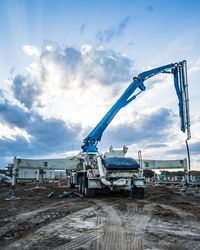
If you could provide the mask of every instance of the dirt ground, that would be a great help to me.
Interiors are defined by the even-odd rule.
[[[30,189],[34,184],[29,184],[17,187],[16,194],[22,199],[17,201],[5,201],[4,199],[9,196],[11,189],[1,183],[0,190],[0,249],[13,250],[22,250],[51,249],[62,250],[66,249],[89,250],[93,249],[102,250],[142,250],[155,249],[184,250],[188,249],[196,250],[200,250],[200,197],[196,196],[183,194],[179,193],[177,188],[161,187],[147,187],[146,192],[145,199],[141,200],[132,200],[120,194],[100,194],[92,199],[84,199],[77,196],[64,198],[62,199],[57,196],[67,189],[65,188],[59,188],[57,184],[45,184],[46,189],[37,190]],[[54,196],[48,199],[46,196],[50,191],[54,191]]]

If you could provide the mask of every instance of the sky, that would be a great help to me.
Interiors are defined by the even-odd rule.
[[[200,169],[200,97],[199,79],[200,67],[200,2],[195,0],[112,0],[106,1],[72,0],[0,0],[0,55],[0,168],[12,162],[14,156],[28,158],[41,158],[64,157],[74,152],[80,152],[83,140],[120,96],[132,81],[133,77],[146,70],[187,59],[188,68],[191,126],[192,139],[189,141],[191,154],[191,165],[193,169]],[[178,103],[171,75],[159,75],[145,82],[146,90],[127,106],[118,113],[103,135],[102,140],[98,145],[99,151],[107,151],[110,145],[120,149],[124,144],[129,147],[128,155],[137,158],[137,153],[140,149],[144,159],[182,159],[187,157],[185,143],[186,135],[180,131]]]

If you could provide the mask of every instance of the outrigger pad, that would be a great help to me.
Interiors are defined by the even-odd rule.
[[[135,159],[131,158],[117,157],[110,157],[112,158],[107,158],[103,159],[104,165],[106,169],[111,170],[138,170],[140,167],[138,163]]]

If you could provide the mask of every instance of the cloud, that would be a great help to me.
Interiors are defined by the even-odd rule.
[[[32,140],[33,144],[35,144],[43,148],[46,152],[50,151],[51,152],[61,152],[66,151],[66,150],[71,148],[71,142],[75,143],[76,149],[79,149],[77,144],[80,133],[81,127],[77,125],[70,126],[65,123],[64,121],[56,119],[50,118],[52,119],[45,119],[40,116],[36,115],[33,118],[33,120],[27,129],[28,133],[32,135],[33,139]]]
[[[158,74],[160,75],[155,75],[155,77],[151,78],[148,79],[145,84],[146,84],[146,85],[148,89],[149,90],[155,87],[155,85],[162,84],[163,84],[165,81],[166,83],[169,78],[170,77],[165,74]]]
[[[86,24],[82,24],[80,28],[80,34],[83,35],[84,35],[86,26]]]
[[[17,99],[28,108],[31,108],[38,95],[40,94],[40,90],[37,86],[36,84],[26,77],[21,75],[16,75],[13,80],[12,88],[14,93],[14,97]]]
[[[154,8],[151,6],[147,6],[146,9],[147,11],[152,12],[154,11]]]
[[[30,45],[24,45],[22,49],[24,50],[25,54],[27,54],[29,56],[34,56],[39,57],[40,55],[40,51],[37,47]]]
[[[24,128],[28,126],[29,121],[31,117],[31,115],[30,113],[25,111],[21,108],[15,105],[11,105],[6,99],[3,103],[0,103],[0,122],[9,124],[12,126],[16,126],[20,128]]]
[[[111,84],[121,83],[126,81],[130,78],[130,73],[133,63],[129,58],[111,50],[99,50],[93,49],[89,54],[91,62],[90,63],[87,67],[84,76],[88,76],[88,78],[93,79],[97,78],[96,79],[101,83],[106,85]]]
[[[142,119],[141,127],[143,131],[147,131],[147,135],[148,133],[151,137],[151,134],[155,133],[158,135],[159,133],[163,133],[163,130],[168,127],[169,127],[172,122],[173,124],[173,114],[171,110],[164,108],[160,108],[157,112],[153,112],[153,113],[147,116]],[[156,132],[155,130],[156,128]]]
[[[0,104],[0,121],[7,124],[12,128],[17,127],[22,128],[26,131],[29,136],[29,140],[22,136],[17,136],[13,139],[6,139],[5,137],[0,139],[0,146],[1,156],[7,157],[8,156],[18,155],[27,156],[41,155],[59,152],[64,152],[70,149],[73,142],[73,147],[79,148],[80,142],[81,142],[79,138],[81,129],[80,125],[71,124],[67,124],[61,120],[52,118],[48,119],[44,118],[38,114],[33,112],[25,111],[21,108],[11,104],[5,102]]]
[[[37,151],[33,152],[32,148],[31,150],[32,145],[28,143],[26,139],[24,137],[20,136],[16,136],[15,140],[9,139],[0,139],[0,146],[1,156],[2,158],[9,157],[9,156],[12,157],[19,155],[26,155],[30,153],[34,154]],[[36,150],[36,148],[34,149]]]
[[[168,145],[164,143],[159,143],[155,144],[150,144],[145,147],[148,148],[162,148],[160,147],[164,148],[169,146]]]
[[[114,25],[106,30],[102,31],[99,31],[96,36],[97,39],[99,43],[105,43],[109,42],[122,36],[125,30],[129,23],[130,19],[129,15],[128,17],[127,15],[121,22],[116,25]]]
[[[168,130],[173,122],[173,113],[169,109],[161,108],[154,112],[144,115],[139,116],[135,121],[130,123],[124,124],[120,124],[117,126],[111,126],[105,133],[103,139],[107,147],[111,141],[113,144],[118,146],[126,144],[127,145],[143,143],[144,145],[148,144],[153,145],[150,142],[154,141],[158,143],[163,143],[167,138],[169,134]]]
[[[90,86],[92,81],[97,83],[106,85],[120,83],[125,81],[129,78],[133,63],[129,58],[123,55],[112,50],[108,50],[97,48],[87,45],[83,45],[79,49],[71,47],[62,48],[58,46],[50,48],[51,50],[44,48],[42,51],[40,60],[39,64],[41,73],[40,78],[45,80],[47,82],[49,78],[53,78],[55,84],[60,84],[61,82],[63,87],[68,87],[77,85],[83,88],[88,85]]]
[[[191,155],[199,155],[200,153],[200,142],[197,142],[189,144],[189,147]],[[181,155],[186,154],[186,147],[182,146],[184,147],[180,147],[176,149],[170,150],[167,152],[170,154],[177,155]]]
[[[198,154],[199,156],[200,152],[200,142],[197,142],[190,144],[190,149],[192,154]]]

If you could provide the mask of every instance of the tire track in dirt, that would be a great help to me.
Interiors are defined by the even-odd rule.
[[[66,224],[66,221],[62,219],[55,220],[57,221],[55,222],[50,223],[47,225],[42,227],[36,231],[29,234],[25,237],[12,243],[6,247],[7,250],[20,249],[18,250],[24,249],[22,250],[30,249],[36,243],[41,240],[45,240],[52,236],[53,236],[57,235],[54,233],[61,227]]]
[[[38,242],[42,242],[45,244],[46,239],[48,241],[52,237],[59,237],[63,234],[68,242],[54,249],[75,249],[81,245],[94,240],[102,234],[102,230],[96,226],[96,219],[99,225],[99,216],[93,220],[93,214],[89,216],[90,222],[88,222],[86,214],[93,212],[96,216],[96,211],[94,206],[91,207],[83,209],[79,211],[56,220],[27,235],[27,236],[7,246],[7,250],[15,249],[24,250],[32,249],[34,246],[38,247]],[[84,229],[79,232],[79,228]],[[92,228],[87,229],[88,225]],[[82,225],[79,225],[79,221],[80,223]],[[51,247],[47,249],[52,249]]]
[[[17,218],[11,218],[12,221],[8,223],[4,226],[0,228],[0,237],[5,234],[9,231],[13,229],[19,224],[27,221],[41,213],[47,212],[46,218],[49,216],[47,215],[51,212],[48,212],[49,210],[54,209],[58,206],[59,206],[59,209],[66,205],[64,203],[59,201],[52,204],[38,209],[31,212],[27,212],[18,214],[16,217]]]
[[[60,246],[55,247],[54,250],[76,249],[82,246],[92,246],[92,249],[101,250],[143,250],[143,233],[149,221],[154,206],[140,202],[120,201],[108,202],[100,200],[92,200],[97,204],[88,208],[82,209],[71,214],[55,220],[43,226],[37,230],[32,232],[22,239],[17,240],[6,247],[7,250],[22,250],[20,249],[26,250],[39,247],[40,243],[45,249],[45,244],[50,241],[51,237],[57,237],[60,239],[64,239]],[[124,204],[125,208],[124,212],[122,206],[120,209],[120,204]],[[38,210],[41,213],[41,209],[37,210],[32,214],[37,214]],[[59,205],[57,209],[60,209]],[[52,249],[53,247],[47,249]]]
[[[104,215],[100,209],[97,214],[96,221],[96,226],[101,227],[101,235],[102,237],[103,232],[103,224],[105,220]],[[97,238],[95,242],[94,240],[94,244],[93,248],[96,250],[100,250],[101,248],[101,237],[98,237]]]
[[[104,202],[96,200],[95,202],[100,205],[105,213],[105,221],[104,232],[103,236],[99,240],[99,249],[112,250],[118,249],[119,250],[143,250],[143,233],[151,217],[152,211],[154,206],[149,205],[141,202],[139,203],[129,202],[125,201],[127,206],[127,212],[124,214],[121,212],[116,203],[109,205]]]
[[[104,232],[102,236],[96,243],[96,249],[110,250],[115,249],[121,250],[119,249],[126,249],[124,248],[125,240],[125,236],[124,219],[122,213],[118,210],[114,208],[115,203],[111,205],[106,204],[106,203],[99,200],[95,200],[96,203],[100,206],[101,206],[103,211],[104,211],[105,217]]]
[[[68,243],[56,248],[53,249],[56,250],[69,250],[67,249],[71,250],[76,249],[81,246],[82,246],[87,243],[95,240],[96,238],[101,236],[102,234],[102,232],[89,232],[91,233],[86,233],[83,235],[72,240]]]
[[[105,236],[102,246],[103,244],[103,249],[107,250],[114,249],[124,249],[124,245],[125,231],[123,225],[124,223],[123,216],[119,215],[118,211],[115,210],[113,206],[106,206],[104,204],[103,208],[105,212],[107,215],[107,221],[105,227]]]
[[[134,214],[133,216],[127,217],[126,225],[127,233],[126,237],[127,241],[127,249],[130,250],[142,250],[144,249],[143,242],[144,236],[143,238],[143,233],[151,217],[152,211],[154,207],[154,206],[149,205],[145,205],[145,203],[142,207],[141,204],[137,204],[137,206],[136,207],[134,203],[133,205],[133,209],[132,210]]]
[[[100,211],[99,209],[96,214],[96,219],[95,224],[97,228],[92,232],[88,233],[86,233],[83,235],[71,240],[70,242],[54,249],[55,250],[64,250],[69,249],[71,250],[76,249],[79,247],[92,242],[96,242],[95,246],[94,247],[95,250],[99,250],[100,241],[99,240],[103,233],[102,226],[104,222],[104,220],[101,209]]]

